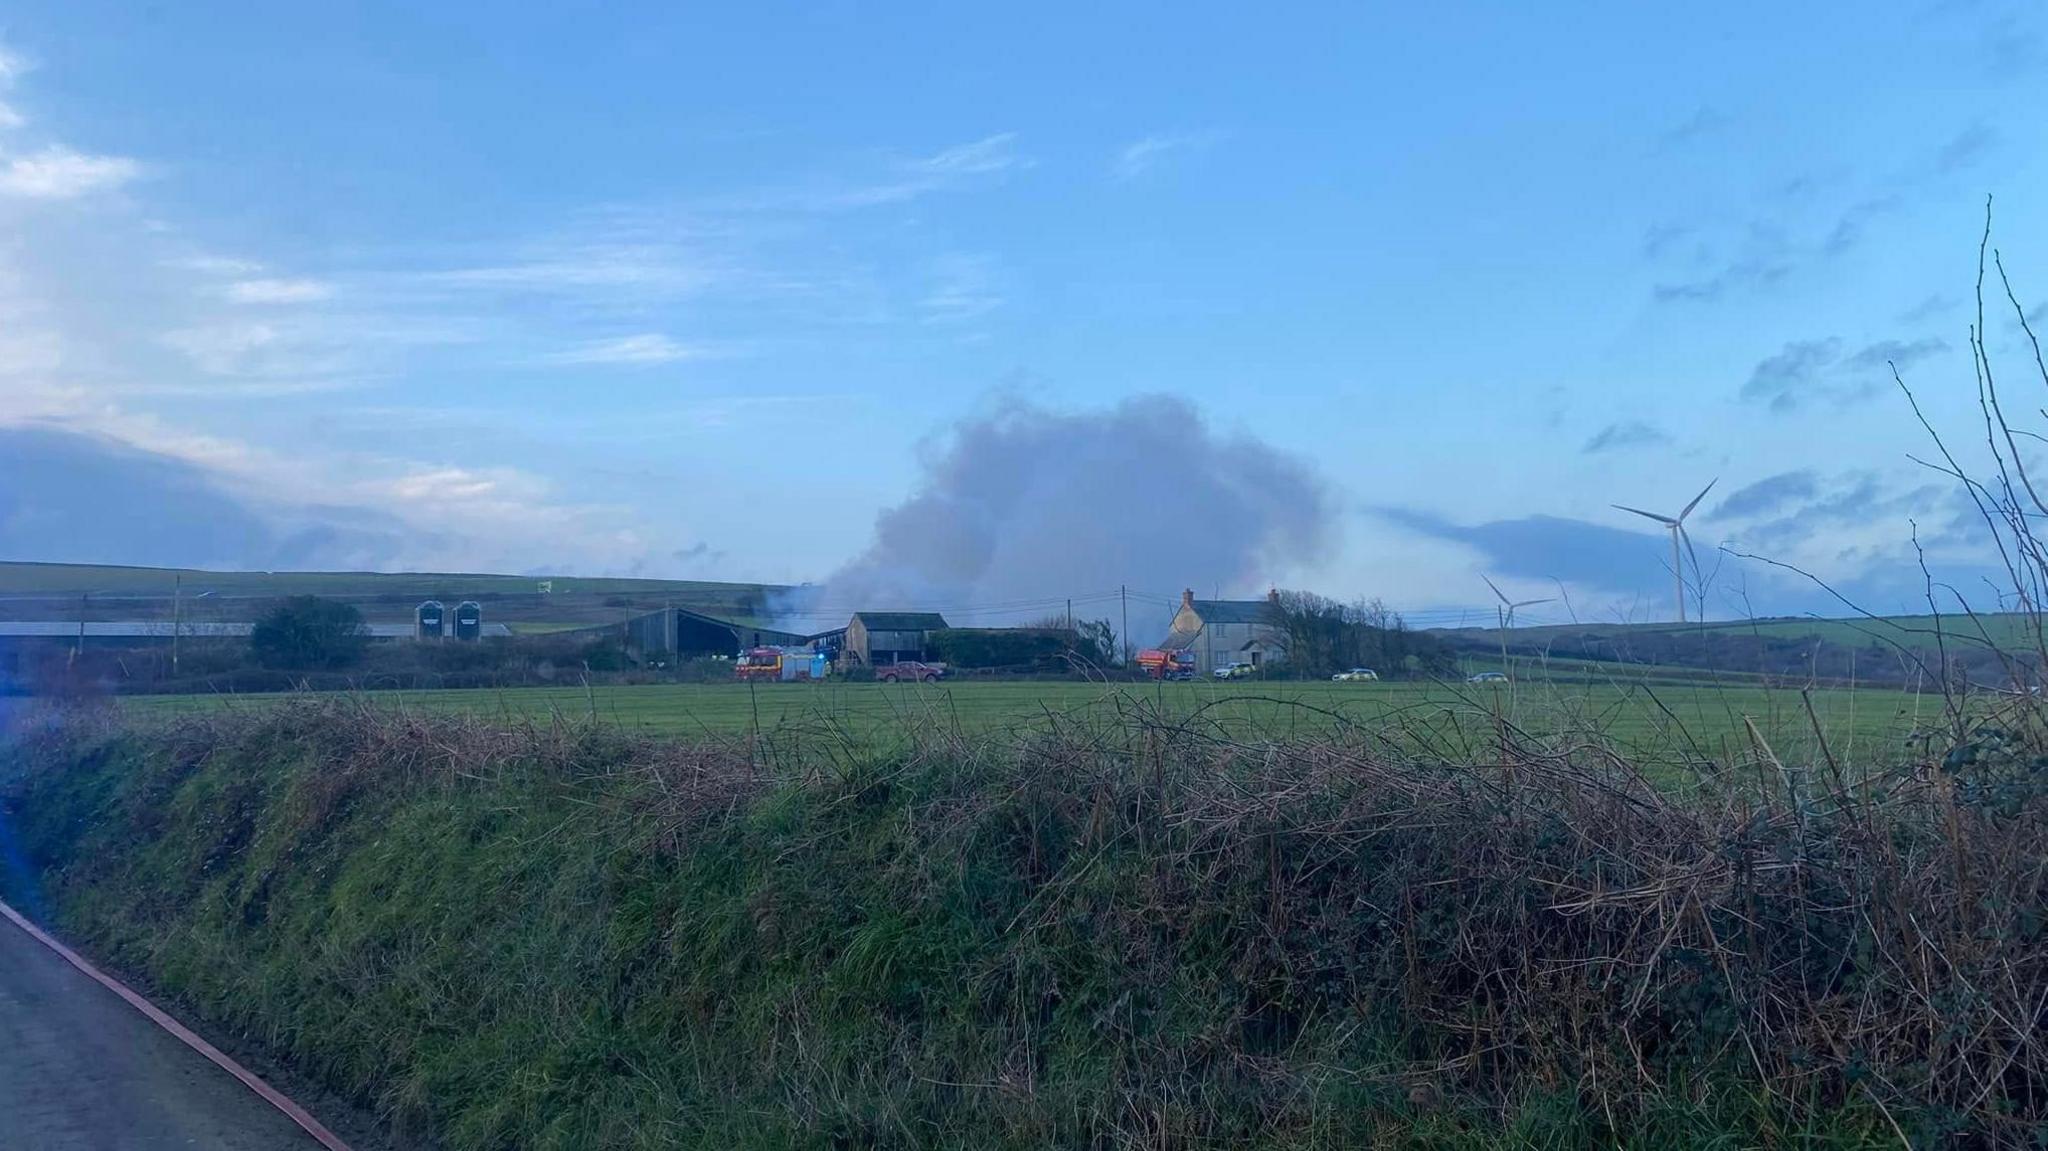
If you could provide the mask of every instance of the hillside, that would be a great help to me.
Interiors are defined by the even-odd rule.
[[[470,598],[484,603],[488,619],[513,625],[515,631],[545,631],[600,623],[667,606],[683,606],[714,614],[758,614],[771,585],[604,577],[534,576],[470,573],[248,572],[0,561],[0,618],[19,620],[103,620],[170,619],[180,589],[186,619],[252,619],[271,601],[291,595],[316,595],[353,603],[371,623],[407,621],[419,601],[432,598],[452,604]]]
[[[1509,654],[1519,660],[1585,665],[1609,664],[1729,673],[1749,677],[1838,680],[1897,684],[1926,681],[1945,661],[1979,683],[2003,685],[2018,679],[2029,683],[2039,644],[2031,617],[2013,612],[1968,617],[1931,615],[1838,619],[1787,617],[1685,624],[1665,623],[1633,624],[1578,623],[1514,628],[1505,634],[1498,628],[1441,629],[1435,632],[1466,657],[1498,660],[1505,639]]]

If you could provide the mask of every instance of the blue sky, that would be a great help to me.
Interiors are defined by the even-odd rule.
[[[236,542],[196,556],[122,552],[89,524],[0,534],[18,557],[571,571],[790,581],[824,579],[868,550],[878,514],[918,495],[959,428],[1011,403],[1082,415],[1157,393],[1185,400],[1228,445],[1255,440],[1299,461],[1326,493],[1332,530],[1313,551],[1259,550],[1186,580],[1385,597],[1432,623],[1489,601],[1480,573],[1533,596],[1565,586],[1585,614],[1646,617],[1665,609],[1664,546],[1609,502],[1672,510],[1717,475],[1695,538],[1780,556],[1898,607],[1909,528],[1955,521],[1954,494],[1905,457],[1924,443],[1882,365],[1896,361],[1942,426],[1967,431],[1974,395],[1966,346],[1983,201],[1997,196],[1996,239],[2030,307],[2048,300],[2048,188],[2038,107],[2048,106],[2048,25],[2033,4],[1912,5],[1333,5],[1280,15],[1222,6],[1041,6],[1010,15],[939,6],[409,5],[135,5],[27,0],[0,28],[0,425],[71,434],[187,469],[298,543],[272,555]],[[1769,611],[1815,606],[1799,582],[1737,564],[1721,587]],[[5,476],[54,489],[91,453],[43,450]],[[1934,558],[1963,572],[1984,557],[1960,534]],[[2021,364],[2015,324],[1989,326],[1992,354]]]

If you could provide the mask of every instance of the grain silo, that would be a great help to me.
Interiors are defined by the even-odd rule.
[[[481,638],[482,630],[482,609],[479,602],[472,600],[460,602],[455,610],[454,631],[455,638],[459,640],[473,641]]]
[[[439,600],[428,600],[420,604],[416,610],[415,638],[420,640],[439,639],[444,636],[445,614],[444,606]]]

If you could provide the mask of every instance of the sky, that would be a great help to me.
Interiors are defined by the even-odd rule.
[[[1121,570],[1149,593],[1251,594],[1277,584],[1387,601],[1423,624],[1491,619],[1489,577],[1517,598],[1554,597],[1517,618],[1659,618],[1671,610],[1668,544],[1655,525],[1609,504],[1672,512],[1716,480],[1689,526],[1710,578],[1709,613],[1824,611],[1833,596],[1752,554],[1796,566],[1886,612],[1921,595],[1914,531],[1941,577],[1976,591],[1987,556],[1952,482],[1912,461],[1931,449],[1886,366],[1895,364],[1938,429],[1981,442],[1968,340],[1985,212],[2025,310],[2048,322],[2048,140],[2048,22],[2036,4],[1442,5],[1039,5],[1011,13],[935,5],[127,4],[22,0],[0,17],[0,558],[269,567],[483,570],[801,582],[891,567],[892,533],[913,521],[959,525],[961,453],[1026,424],[1047,445],[1015,456],[1065,481],[1024,486],[1074,513],[1029,525],[1041,555],[1071,536],[1108,551],[1088,566],[1028,562],[1029,583],[969,577],[948,596],[1095,596]],[[1987,353],[2017,380],[2033,358],[2001,292],[1987,307]],[[1241,547],[1178,570],[1158,558],[1215,522],[1245,533]],[[1242,488],[1276,475],[1306,494],[1267,528]],[[1062,453],[1079,442],[1157,466],[1087,472]],[[1177,471],[1209,479],[1159,503]]]

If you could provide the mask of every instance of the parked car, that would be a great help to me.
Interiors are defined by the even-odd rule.
[[[942,663],[903,661],[898,663],[876,667],[873,672],[877,681],[884,682],[908,681],[929,683],[938,681],[946,672],[946,665]]]
[[[1377,681],[1379,677],[1374,669],[1367,668],[1354,668],[1334,674],[1331,678],[1333,682]]]
[[[1216,667],[1213,671],[1214,678],[1226,680],[1249,677],[1257,671],[1254,664],[1234,662]]]
[[[1507,683],[1509,678],[1505,673],[1497,671],[1488,671],[1475,674],[1468,677],[1467,683]]]

